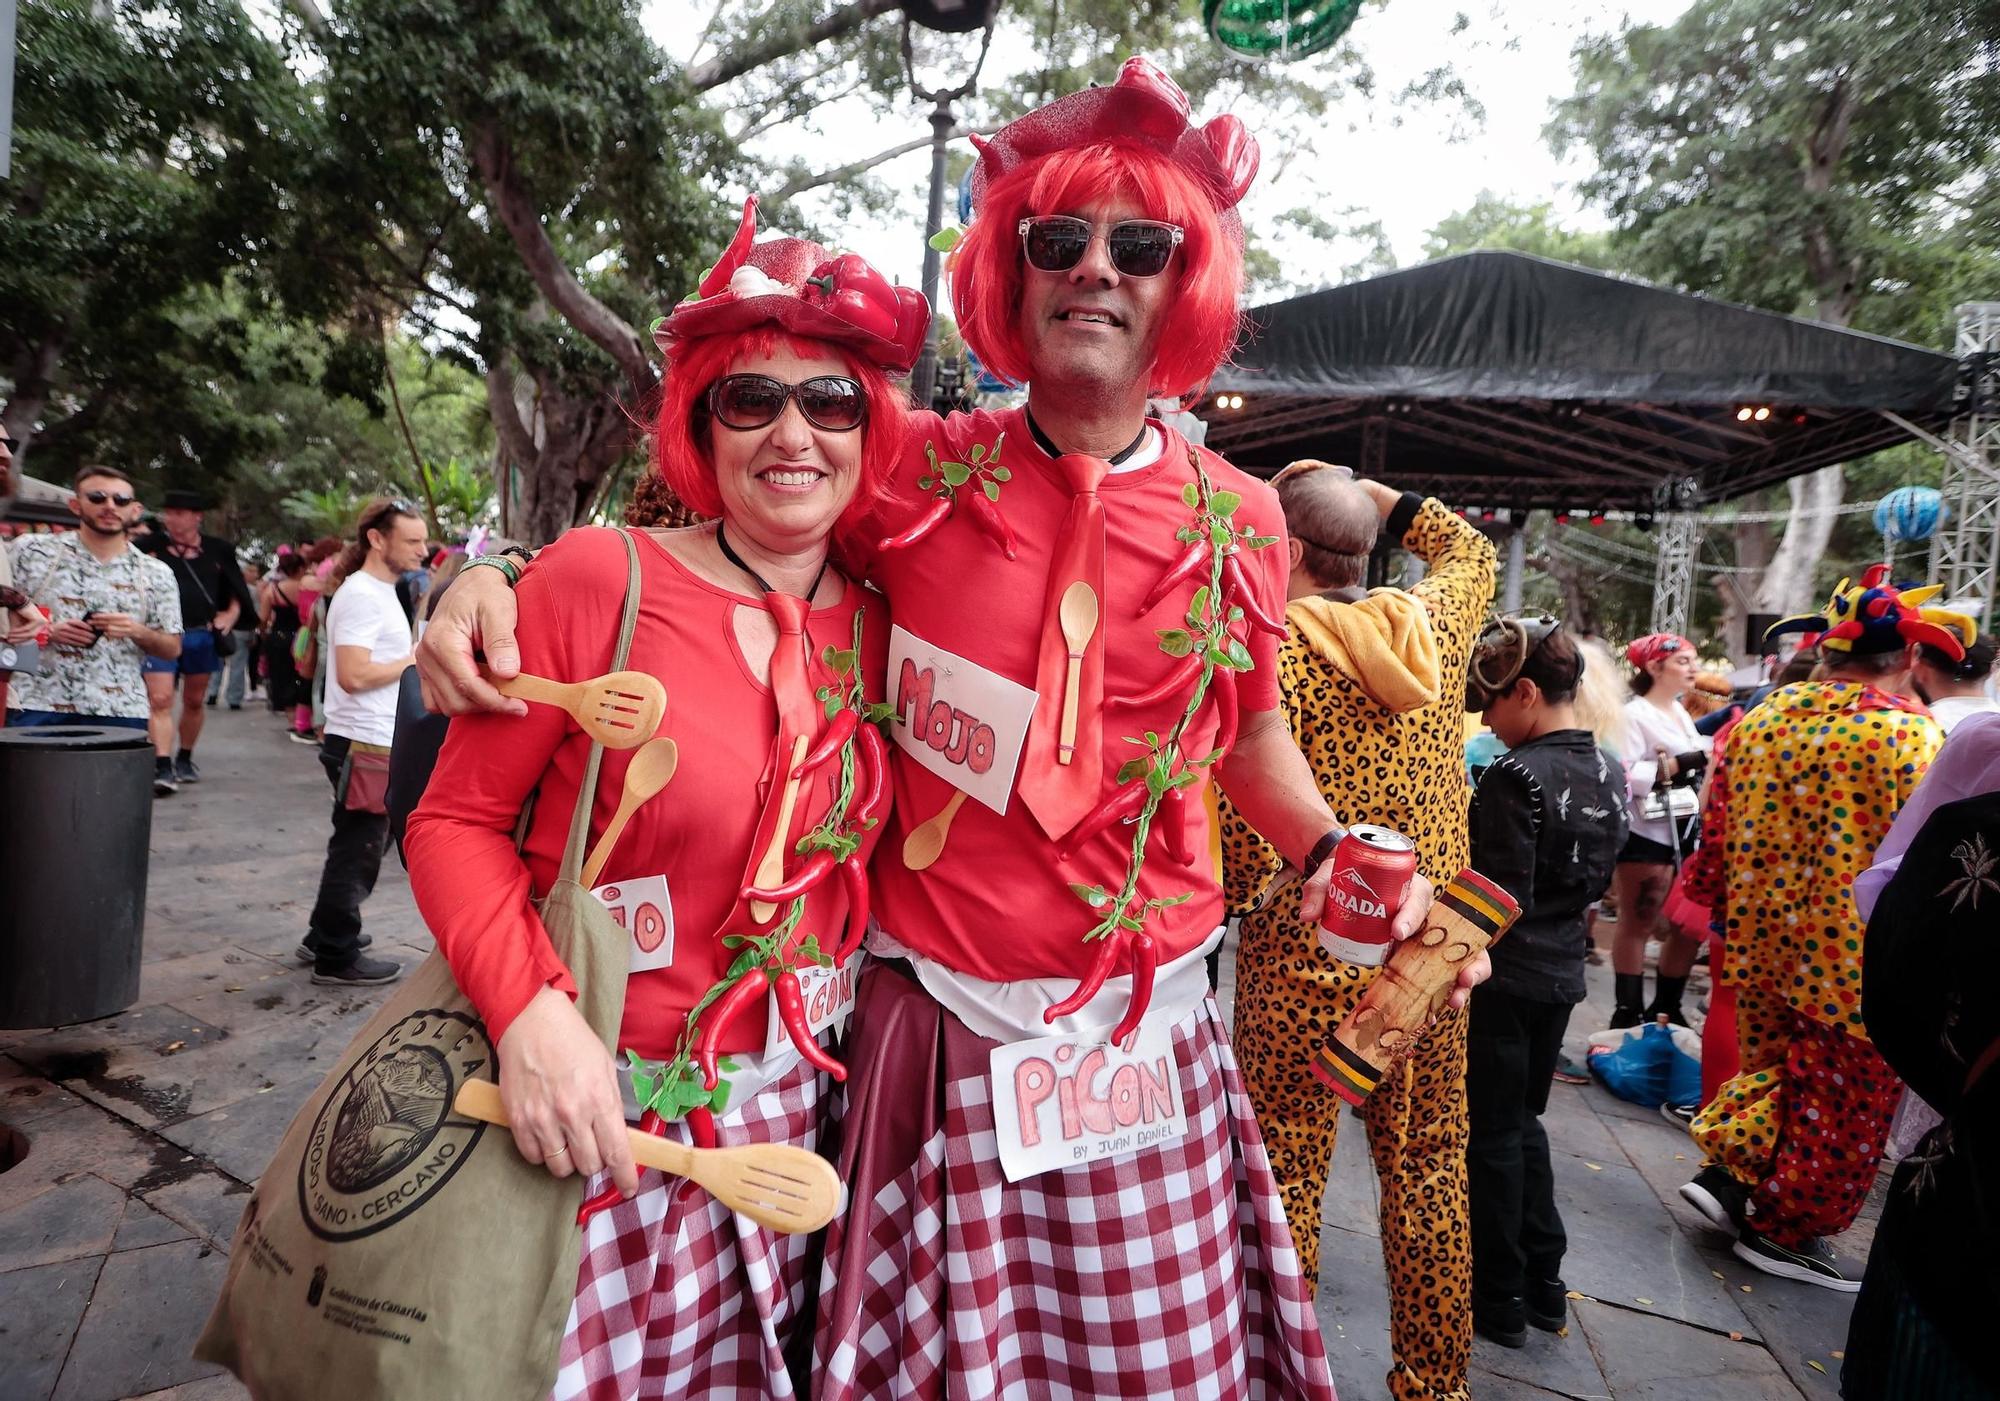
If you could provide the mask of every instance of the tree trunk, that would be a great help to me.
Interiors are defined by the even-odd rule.
[[[0,426],[17,444],[13,451],[15,477],[24,473],[26,460],[37,433],[37,429],[54,389],[54,377],[68,340],[67,331],[57,330],[35,344],[10,368],[13,391],[0,414]]]
[[[1756,610],[1790,615],[1804,611],[1816,602],[1814,580],[1816,569],[1831,536],[1844,492],[1844,468],[1838,464],[1787,481],[1790,507],[1783,536],[1774,551],[1754,595]]]
[[[520,493],[510,500],[507,523],[514,538],[540,547],[586,519],[599,484],[635,445],[635,429],[621,407],[608,397],[569,397],[553,386],[553,376],[533,375],[531,392],[509,366],[490,366],[486,378],[488,406],[500,441],[501,455],[518,469]]]
[[[1725,640],[1735,661],[1740,665],[1753,661],[1760,655],[1758,639],[1745,636],[1745,623],[1749,613],[1756,611],[1754,586],[1749,581],[1750,576],[1739,574],[1718,575],[1718,591],[1722,600],[1722,617]],[[1733,529],[1736,563],[1741,568],[1763,570],[1769,565],[1774,548],[1769,521],[1750,521],[1737,524]]]

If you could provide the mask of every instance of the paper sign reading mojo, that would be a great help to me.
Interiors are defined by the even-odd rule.
[[[1035,691],[929,643],[898,625],[892,625],[888,663],[889,700],[897,707],[892,739],[922,766],[1000,815],[1006,812],[1021,752],[1037,699]]]
[[[990,1054],[991,1093],[1001,1167],[1008,1182],[1148,1148],[1185,1136],[1187,1125],[1172,1042],[1172,1027],[1164,1019],[1144,1021],[1130,1053],[1104,1041],[1104,1032],[1050,1037],[996,1046]]]

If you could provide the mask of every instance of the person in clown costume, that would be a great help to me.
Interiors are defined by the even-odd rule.
[[[748,212],[725,264],[656,330],[668,367],[652,434],[656,470],[708,523],[675,530],[575,529],[540,554],[519,578],[519,666],[529,674],[575,684],[611,671],[633,567],[639,594],[626,667],[658,676],[669,698],[661,734],[678,749],[672,786],[639,807],[617,835],[607,831],[641,749],[609,750],[593,763],[591,737],[553,704],[455,722],[405,840],[412,888],[429,929],[498,1048],[498,1084],[520,1152],[556,1176],[588,1180],[580,1269],[559,1355],[548,1359],[554,1397],[798,1396],[787,1351],[809,1314],[811,1238],[777,1233],[654,1171],[635,1172],[626,1123],[702,1145],[820,1145],[826,1090],[843,1073],[807,1014],[806,988],[825,987],[820,956],[850,957],[866,928],[855,879],[879,835],[888,768],[867,708],[879,702],[888,610],[841,567],[898,456],[909,410],[898,385],[922,346],[929,310],[919,293],[893,287],[859,259],[792,238],[752,246]],[[584,879],[633,937],[615,1060],[572,1004],[577,989],[532,904],[557,880],[579,791],[596,777]],[[767,852],[801,849],[780,889],[757,901]],[[850,868],[810,883],[795,868]],[[517,847],[517,820],[535,798]]]
[[[1868,1037],[1862,1002],[1864,921],[1852,889],[1942,744],[1942,732],[1913,694],[1911,671],[1926,643],[1955,658],[1975,632],[1970,618],[1924,605],[1936,587],[1900,591],[1889,583],[1887,565],[1875,565],[1853,588],[1843,579],[1822,613],[1787,619],[1766,633],[1819,632],[1819,678],[1781,687],[1745,714],[1728,736],[1714,770],[1703,844],[1713,843],[1724,945],[1720,981],[1734,994],[1740,1068],[1695,1115],[1689,1129],[1705,1163],[1680,1194],[1717,1228],[1735,1236],[1734,1254],[1764,1272],[1845,1293],[1859,1289],[1859,1273],[1826,1243],[1853,1223],[1874,1180],[1901,1086]]]
[[[1150,60],[1132,58],[1112,86],[1066,95],[978,143],[973,224],[951,261],[960,334],[993,372],[1029,385],[1025,408],[915,419],[899,471],[886,492],[867,572],[895,609],[886,680],[894,803],[869,874],[874,918],[849,1043],[837,1158],[851,1201],[827,1236],[813,1361],[817,1395],[1331,1397],[1327,1363],[1273,1177],[1207,981],[1205,955],[1221,938],[1222,899],[1202,789],[1213,781],[1304,877],[1303,918],[1320,913],[1340,831],[1284,722],[1275,663],[1287,574],[1282,513],[1272,492],[1147,414],[1147,399],[1197,392],[1234,344],[1242,279],[1240,202],[1257,172],[1257,143],[1233,116],[1197,124],[1181,89]],[[499,700],[470,664],[475,641],[504,673],[515,614],[503,581],[484,571],[449,595],[426,635],[424,683],[439,708],[493,707]],[[1417,877],[1394,919],[1398,938],[1420,929],[1431,887]],[[1462,970],[1456,1004],[1491,970],[1483,955]]]

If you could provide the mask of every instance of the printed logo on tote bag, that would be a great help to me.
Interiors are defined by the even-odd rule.
[[[409,1215],[440,1190],[467,1158],[487,1126],[452,1114],[452,1104],[460,1086],[493,1060],[492,1048],[482,1025],[466,1013],[429,1008],[394,1023],[344,1074],[315,1120],[298,1173],[302,1216],[315,1235],[331,1241],[370,1235]]]

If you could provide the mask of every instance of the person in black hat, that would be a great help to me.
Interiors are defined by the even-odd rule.
[[[192,756],[206,716],[203,707],[211,675],[222,669],[224,656],[238,644],[232,631],[239,617],[256,615],[256,606],[240,568],[232,542],[201,532],[202,513],[208,504],[199,492],[169,489],[162,514],[166,529],[140,542],[140,548],[168,564],[179,588],[184,630],[179,658],[148,658],[144,669],[150,714],[148,728],[156,750],[155,792],[162,795],[201,778]],[[181,692],[177,751],[174,700],[176,688]]]

